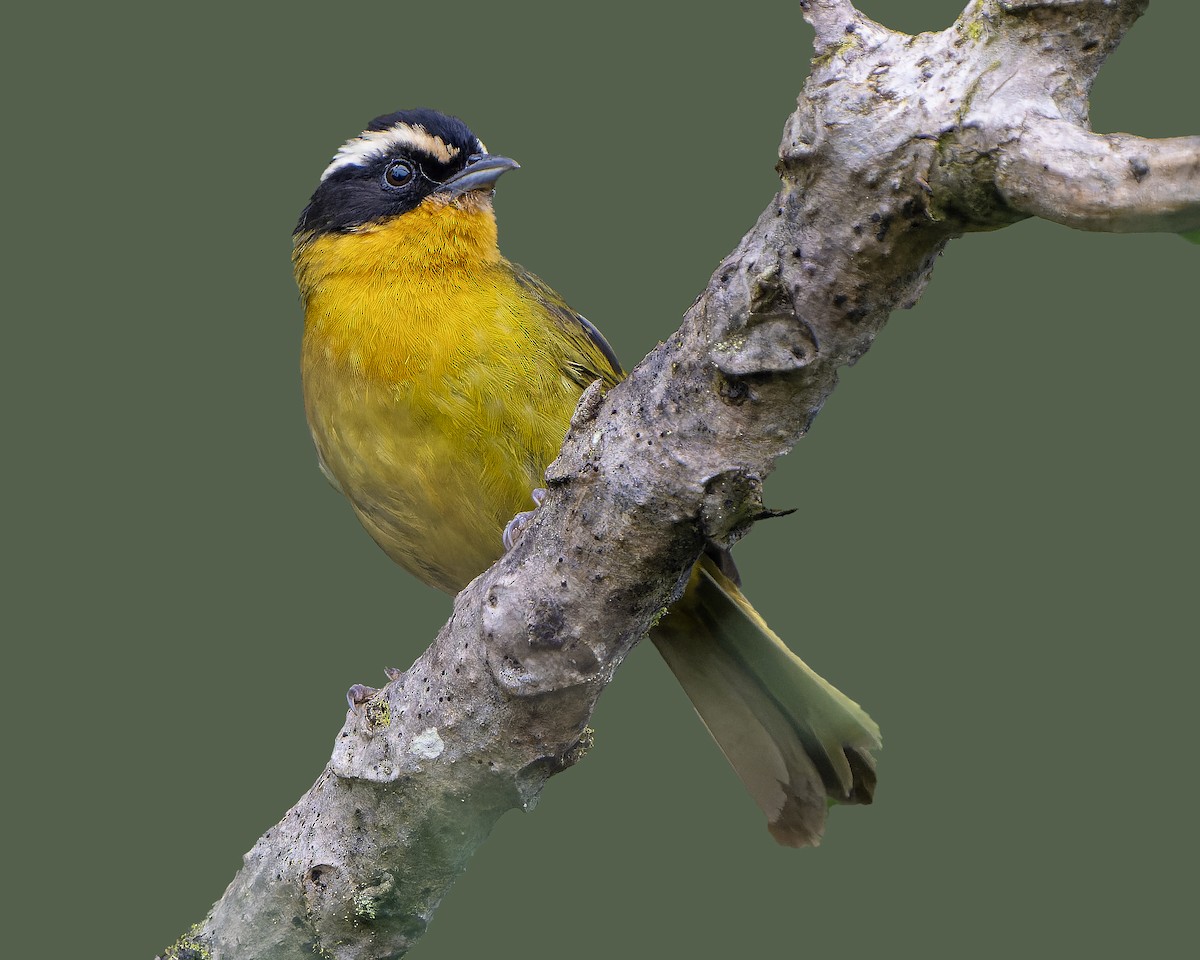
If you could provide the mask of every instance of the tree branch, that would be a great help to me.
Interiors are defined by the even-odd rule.
[[[811,0],[802,6],[818,33],[818,56],[780,146],[781,189],[685,316],[682,327],[605,397],[593,386],[580,401],[561,455],[547,472],[549,496],[514,550],[457,596],[452,617],[420,659],[378,691],[357,684],[330,763],[311,789],[247,854],[242,869],[204,922],[163,956],[206,950],[215,958],[329,956],[344,960],[402,955],[422,933],[442,897],[502,812],[534,801],[546,779],[576,762],[587,749],[590,712],[619,663],[673,599],[707,540],[732,544],[762,514],[761,481],[806,430],[836,383],[838,368],[865,353],[891,311],[916,302],[946,241],[966,231],[992,228],[1034,214],[1073,218],[1103,229],[1137,223],[1187,226],[1194,206],[1196,139],[1155,142],[1117,139],[1109,179],[1091,173],[1075,191],[1066,189],[1094,145],[1115,143],[1086,132],[1087,91],[1101,62],[1141,12],[1145,0],[1118,0],[1103,4],[973,1],[956,24],[941,33],[911,37],[875,26],[845,2]],[[1136,154],[1149,157],[1140,184],[1128,160]],[[1098,195],[1114,183],[1116,212]]]
[[[1031,119],[1011,148],[1003,150],[997,169],[996,186],[1010,208],[1078,229],[1117,232],[1159,231],[1180,232],[1200,227],[1200,136],[1152,140],[1126,135],[1096,135],[1065,120]]]

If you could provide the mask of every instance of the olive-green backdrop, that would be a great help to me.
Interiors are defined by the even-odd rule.
[[[288,263],[292,223],[333,150],[374,116],[401,106],[433,105],[464,117],[490,146],[524,164],[502,183],[497,203],[505,253],[540,273],[604,330],[630,365],[665,336],[772,194],[777,136],[805,74],[811,35],[793,2],[452,3],[68,4],[7,14],[5,177],[5,667],[8,931],[38,944],[12,955],[148,958],[206,912],[252,843],[317,776],[345,711],[344,690],[411,662],[446,617],[449,602],[391,567],[318,473],[301,412],[297,366],[301,323]],[[750,596],[809,662],[869,708],[886,735],[875,807],[835,810],[820,850],[778,849],[652,649],[636,649],[600,703],[594,752],[547,788],[535,813],[507,815],[440,909],[419,957],[1070,957],[1156,956],[1190,940],[1194,926],[1196,464],[1197,248],[1175,237],[1089,235],[1031,222],[951,245],[917,309],[896,316],[768,486],[768,503],[800,512],[760,526],[737,551]],[[1095,86],[1094,126],[1159,136],[1200,133],[1195,86],[1196,4],[1155,2]],[[871,1],[870,14],[910,31],[946,26],[964,0]]]

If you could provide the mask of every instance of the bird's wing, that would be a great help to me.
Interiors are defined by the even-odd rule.
[[[536,276],[518,265],[512,264],[516,280],[530,295],[540,303],[578,348],[568,363],[568,374],[584,388],[598,379],[607,387],[611,387],[624,378],[625,374],[615,353],[598,329],[584,317],[572,309],[556,292]]]

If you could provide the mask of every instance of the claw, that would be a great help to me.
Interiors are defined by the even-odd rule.
[[[352,709],[360,706],[376,694],[378,690],[363,684],[353,684],[347,692],[347,702]]]
[[[538,507],[540,507],[547,497],[547,489],[537,488],[531,492],[531,498],[535,504],[534,510],[519,512],[505,527],[502,537],[504,547],[506,552],[511,551],[521,536],[527,523],[533,518]]]

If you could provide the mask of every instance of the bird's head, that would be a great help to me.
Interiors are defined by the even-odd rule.
[[[342,145],[322,174],[320,181],[294,231],[299,244],[327,235],[371,232],[416,211],[444,220],[467,223],[479,216],[493,224],[491,202],[495,181],[505,172],[520,166],[512,159],[492,154],[462,121],[432,109],[402,110],[374,119],[365,130]],[[447,218],[438,215],[451,212],[456,215]]]

